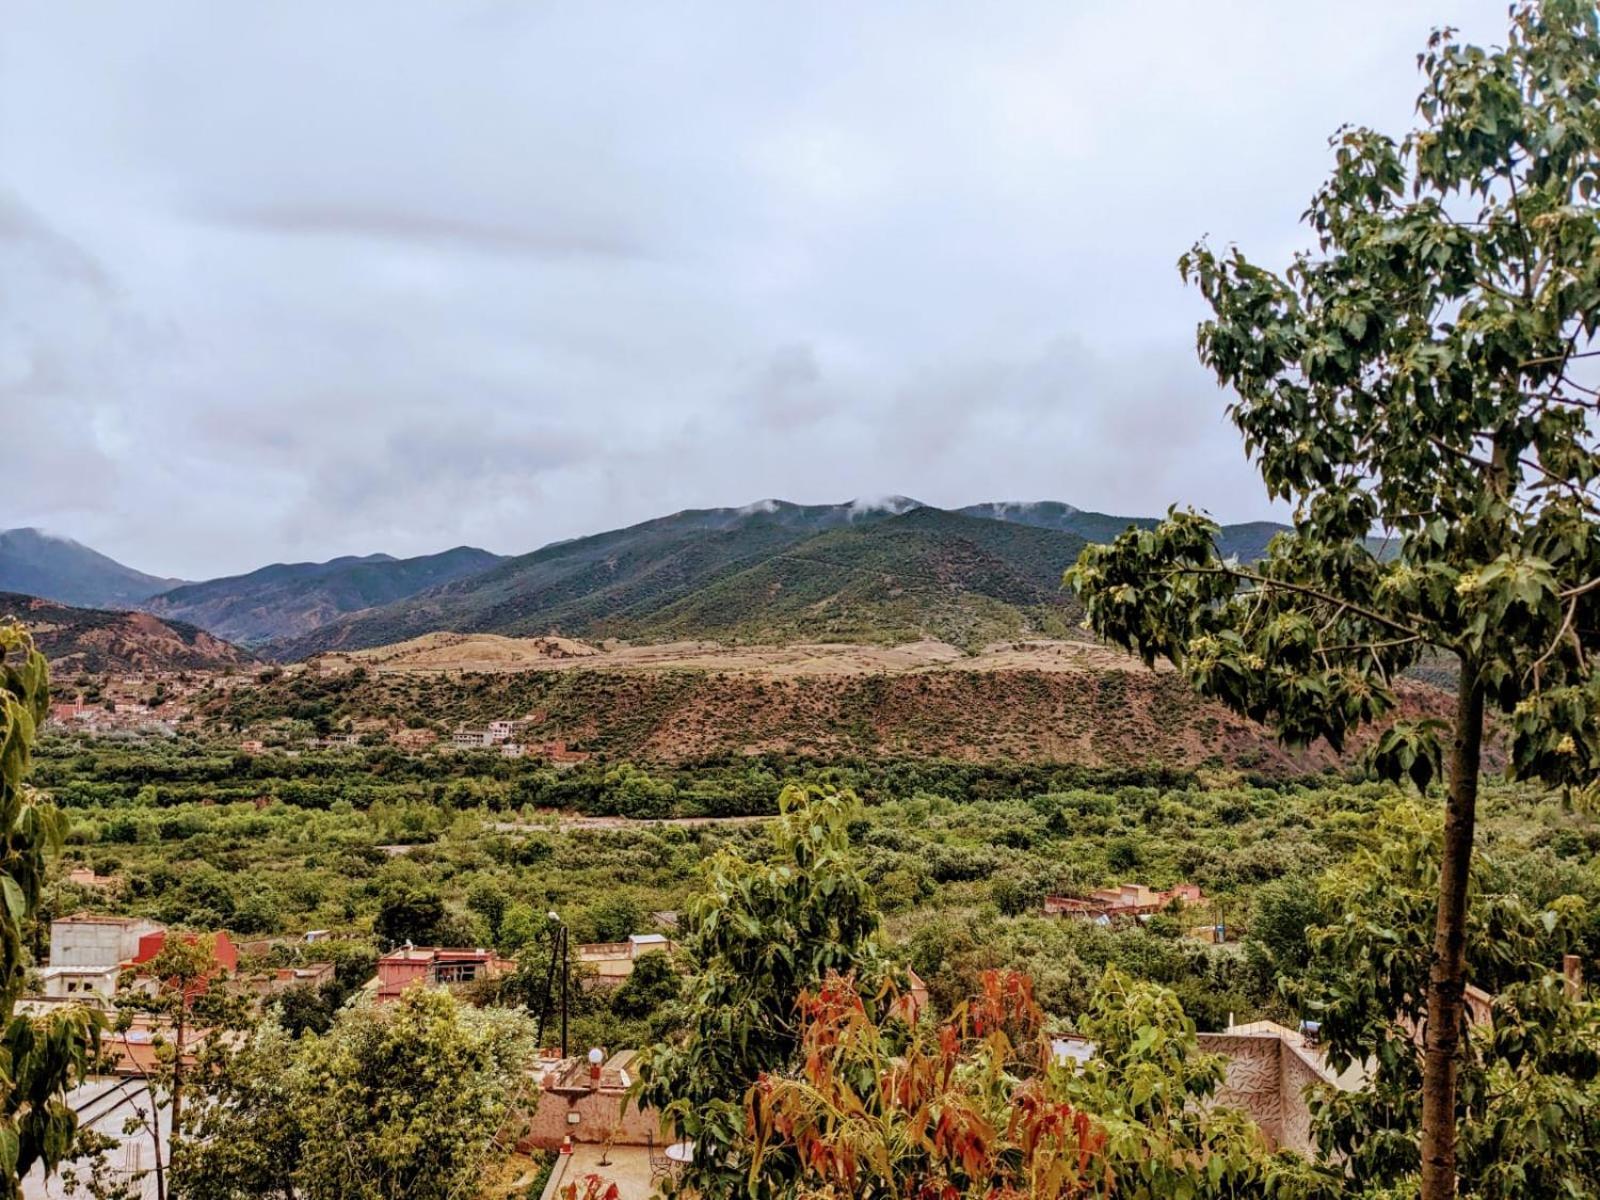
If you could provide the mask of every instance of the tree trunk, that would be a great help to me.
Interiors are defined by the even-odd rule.
[[[1473,844],[1484,715],[1483,687],[1474,664],[1462,661],[1449,780],[1433,954],[1429,979],[1424,1047],[1423,1109],[1421,1139],[1422,1179],[1421,1200],[1453,1200],[1456,1194],[1456,1091],[1458,1056],[1464,1008],[1466,899]]]
[[[170,1108],[170,1127],[168,1137],[169,1154],[179,1141],[183,1096],[184,1072],[183,1054],[187,1011],[187,996],[183,989],[185,985],[180,981],[179,1005],[175,1022],[176,1050],[173,1060],[172,1093]]]

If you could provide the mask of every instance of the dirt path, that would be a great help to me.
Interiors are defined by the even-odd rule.
[[[740,825],[761,823],[775,819],[776,814],[732,816],[711,816],[649,819],[617,816],[588,816],[560,813],[551,822],[495,822],[491,828],[497,833],[526,833],[537,832],[554,827],[563,832],[656,828],[694,828],[721,825]]]

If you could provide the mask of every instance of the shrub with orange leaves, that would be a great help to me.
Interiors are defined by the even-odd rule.
[[[588,1173],[574,1181],[563,1185],[559,1191],[560,1200],[620,1200],[620,1190],[617,1184],[595,1173]]]
[[[1217,1060],[1198,1051],[1193,1030],[1169,993],[1108,971],[1084,1026],[1104,1050],[1086,1065],[1056,1057],[1028,977],[1011,970],[985,972],[978,993],[941,1023],[909,1024],[893,983],[866,995],[849,976],[831,975],[801,1002],[801,1066],[795,1074],[765,1074],[748,1093],[746,1106],[754,1152],[749,1179],[751,1193],[892,1200],[1085,1200],[1093,1198],[1238,1197],[1310,1198],[1332,1182],[1303,1161],[1272,1155],[1261,1133],[1243,1115],[1207,1106],[1222,1075]],[[768,1153],[788,1147],[800,1163],[801,1177],[776,1188],[762,1174]]]

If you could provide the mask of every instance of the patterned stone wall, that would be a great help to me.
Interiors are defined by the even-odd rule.
[[[1313,1085],[1331,1081],[1317,1065],[1307,1060],[1306,1052],[1284,1041],[1281,1045],[1282,1082],[1281,1086],[1283,1125],[1279,1145],[1310,1157],[1314,1155],[1315,1147],[1311,1132],[1311,1111],[1306,1099],[1307,1089]]]
[[[1216,1097],[1216,1105],[1243,1110],[1258,1124],[1275,1147],[1283,1145],[1285,1122],[1282,1057],[1283,1043],[1275,1036],[1200,1033],[1198,1037],[1202,1051],[1223,1055],[1227,1061],[1225,1080]]]

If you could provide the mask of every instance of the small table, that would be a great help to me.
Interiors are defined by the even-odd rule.
[[[695,1144],[693,1140],[684,1139],[673,1143],[667,1146],[664,1152],[666,1158],[675,1164],[683,1165],[692,1162],[694,1158]]]

